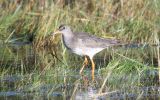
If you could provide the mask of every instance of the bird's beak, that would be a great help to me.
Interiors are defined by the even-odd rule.
[[[50,34],[54,35],[53,36],[57,34],[62,33],[58,30],[54,32]]]

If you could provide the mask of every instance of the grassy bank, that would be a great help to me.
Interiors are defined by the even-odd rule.
[[[78,79],[82,80],[78,74],[80,68],[83,61],[82,57],[72,54],[66,50],[59,40],[59,36],[57,40],[55,40],[48,35],[57,29],[59,25],[64,24],[71,26],[74,31],[81,31],[90,33],[100,37],[111,38],[115,38],[119,39],[125,43],[136,43],[159,44],[160,38],[160,0],[154,0],[107,0],[97,1],[99,0],[77,1],[73,2],[72,5],[68,5],[62,2],[58,2],[53,0],[44,1],[46,0],[28,0],[24,1],[14,0],[15,1],[7,0],[1,0],[0,3],[0,44],[24,43],[29,42],[33,43],[32,47],[22,47],[10,46],[0,50],[0,54],[1,80],[7,76],[18,75],[22,81],[19,81],[15,84],[14,89],[24,89],[28,91],[35,91],[40,88],[41,85],[48,84],[69,84],[74,82]],[[155,46],[156,47],[148,46],[150,47],[132,48],[111,48],[100,53],[95,57],[96,67],[96,74],[98,87],[103,87],[103,83],[105,83],[106,89],[108,84],[110,91],[117,89],[128,88],[131,86],[155,86],[158,79],[152,76],[159,70],[160,64],[160,48]],[[91,69],[88,67],[85,71],[85,76],[90,76],[90,73],[87,69]],[[56,91],[57,85],[47,92]],[[1,88],[3,91],[8,90],[4,83],[2,84],[5,88]],[[27,78],[29,83],[25,84],[25,83]],[[28,84],[33,86],[29,88]],[[152,80],[151,84],[148,80]]]

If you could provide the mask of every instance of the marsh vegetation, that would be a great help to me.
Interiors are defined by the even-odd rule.
[[[160,45],[160,20],[160,0],[102,0],[83,0],[79,1],[73,0],[8,0],[1,0],[0,3],[0,60],[0,99],[22,99],[26,100],[35,99],[63,99],[74,99],[78,100],[85,99],[92,99],[94,98],[104,100],[109,99],[113,100],[122,99],[160,99],[160,88],[159,84],[160,80]],[[71,26],[74,31],[81,31],[90,33],[100,37],[109,38],[116,38],[128,44],[145,44],[138,47],[130,46],[132,47],[114,47],[104,50],[95,56],[96,67],[95,80],[94,84],[91,82],[90,65],[85,68],[83,77],[79,76],[79,71],[82,65],[83,57],[78,56],[67,51],[60,40],[60,35],[54,38],[49,34],[56,30],[60,24],[65,24]]]

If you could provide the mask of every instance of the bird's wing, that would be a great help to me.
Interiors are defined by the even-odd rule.
[[[119,41],[115,39],[109,39],[111,38],[106,39],[108,38],[103,38],[97,37],[93,35],[89,35],[91,34],[80,32],[82,33],[78,32],[80,33],[76,32],[78,33],[75,35],[77,35],[77,39],[80,39],[78,40],[83,41],[83,45],[89,47],[100,47],[105,48],[111,46],[120,44],[119,43]]]

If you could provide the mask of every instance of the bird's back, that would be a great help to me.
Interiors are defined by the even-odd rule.
[[[77,40],[81,40],[82,41],[84,46],[94,48],[100,47],[101,48],[105,48],[111,46],[117,45],[121,42],[120,41],[116,39],[106,38],[102,38],[92,35],[89,34],[84,32],[77,32],[75,33]]]

